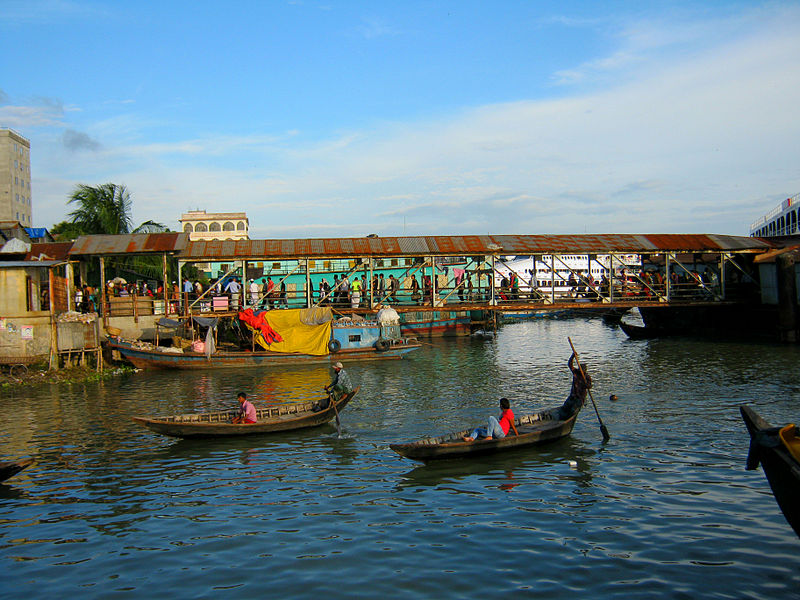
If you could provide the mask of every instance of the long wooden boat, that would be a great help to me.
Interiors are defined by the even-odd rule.
[[[414,341],[402,341],[385,349],[379,349],[374,347],[360,348],[343,348],[337,351],[322,355],[313,355],[297,353],[279,353],[267,351],[218,351],[208,356],[204,353],[192,351],[188,349],[182,351],[172,348],[157,347],[146,343],[110,337],[106,346],[113,351],[118,351],[120,356],[141,369],[198,369],[267,366],[294,364],[342,362],[357,360],[373,360],[400,359],[406,354],[420,348],[420,344]]]
[[[34,463],[34,459],[27,459],[19,461],[0,462],[0,482],[4,481],[15,475],[27,467]]]
[[[196,438],[263,434],[294,430],[319,426],[329,422],[336,417],[337,412],[341,412],[361,388],[358,387],[335,403],[331,402],[327,408],[316,412],[313,410],[314,402],[281,405],[273,407],[257,409],[257,422],[253,424],[232,424],[231,420],[238,414],[237,410],[158,417],[133,417],[134,421],[157,433],[180,438]]]
[[[797,535],[800,536],[800,461],[792,454],[800,452],[800,441],[798,441],[798,430],[793,424],[782,428],[773,427],[751,408],[743,405],[740,411],[751,438],[746,467],[747,470],[754,470],[761,464],[776,500],[784,516]]]
[[[505,438],[480,439],[470,442],[463,441],[463,437],[469,435],[472,429],[455,432],[437,437],[425,438],[411,443],[390,444],[390,448],[404,457],[425,462],[438,459],[470,457],[541,444],[560,439],[569,435],[574,427],[579,411],[567,420],[553,420],[553,414],[557,407],[536,413],[519,417],[514,421],[519,435],[514,435],[512,430]]]

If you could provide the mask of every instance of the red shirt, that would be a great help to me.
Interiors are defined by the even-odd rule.
[[[505,434],[507,434],[511,426],[511,424],[514,420],[514,414],[511,409],[505,409],[502,413],[501,418],[499,424]]]

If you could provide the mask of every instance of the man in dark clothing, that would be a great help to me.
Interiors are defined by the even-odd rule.
[[[553,412],[553,418],[556,420],[567,420],[583,407],[588,391],[592,386],[592,380],[588,373],[586,364],[581,365],[582,369],[574,365],[575,355],[573,352],[568,362],[568,367],[571,371],[573,375],[572,387],[569,396],[561,407]]]

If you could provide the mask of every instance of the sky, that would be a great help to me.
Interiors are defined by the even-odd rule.
[[[285,0],[250,2],[166,1],[0,0],[0,126],[15,130],[31,141],[33,225],[46,228],[69,217],[68,198],[76,185],[122,184],[132,193],[134,225],[151,219],[177,230],[181,213],[191,210],[247,212],[252,239],[428,235],[633,233],[700,233],[748,235],[751,223],[800,189],[800,2],[772,2],[431,1],[380,2]]]

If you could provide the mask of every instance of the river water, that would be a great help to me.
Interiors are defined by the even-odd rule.
[[[675,339],[633,341],[596,318],[515,323],[502,327],[494,341],[437,340],[402,361],[354,364],[347,369],[362,391],[342,414],[342,437],[333,425],[298,433],[233,440],[181,441],[156,435],[130,421],[132,415],[192,412],[233,407],[238,390],[250,392],[255,404],[295,400],[316,392],[330,377],[325,367],[212,371],[202,373],[142,372],[97,383],[25,390],[0,402],[0,460],[33,455],[38,462],[0,487],[0,588],[3,596],[20,598],[193,597],[245,598],[258,597],[471,598],[496,595],[562,599],[589,592],[591,598],[788,598],[800,596],[800,541],[782,518],[762,471],[743,470],[749,441],[737,407],[748,402],[774,424],[800,420],[800,386],[796,374],[800,347]],[[584,409],[571,437],[547,446],[479,459],[424,465],[399,458],[387,444],[462,429],[498,412],[497,398],[507,395],[518,415],[562,402],[569,388],[569,335],[594,376],[594,395],[612,439],[604,445],[591,404]]]

